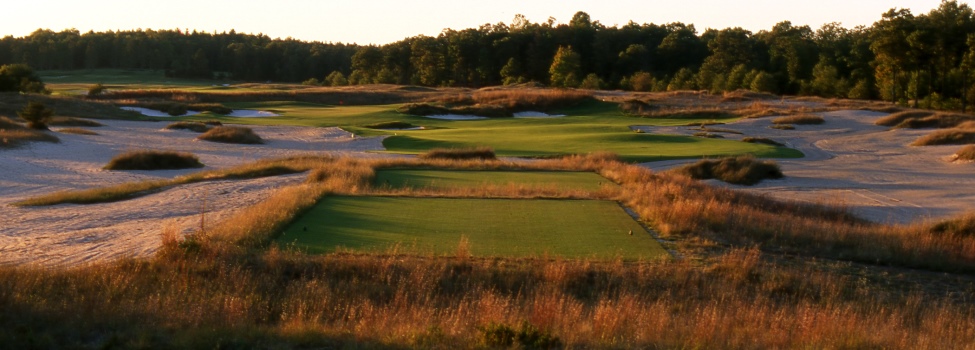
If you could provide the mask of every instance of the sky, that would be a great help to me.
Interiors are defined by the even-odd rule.
[[[607,26],[624,25],[629,22],[662,24],[676,22],[694,24],[700,33],[709,28],[741,27],[754,32],[771,29],[774,24],[787,20],[796,25],[808,25],[814,29],[831,22],[839,22],[845,27],[868,26],[880,19],[882,14],[892,8],[908,8],[915,14],[926,13],[940,5],[940,0],[665,0],[481,0],[477,1],[455,0],[286,0],[266,1],[242,0],[232,1],[182,0],[152,1],[130,0],[16,0],[3,5],[4,17],[0,22],[0,36],[25,36],[40,28],[58,31],[74,28],[82,32],[95,31],[145,29],[187,29],[207,32],[235,30],[239,33],[265,34],[273,38],[295,38],[300,40],[365,44],[386,44],[417,35],[437,36],[444,28],[459,29],[474,28],[484,24],[511,23],[516,14],[521,14],[534,23],[546,22],[551,16],[559,23],[567,23],[578,10]]]

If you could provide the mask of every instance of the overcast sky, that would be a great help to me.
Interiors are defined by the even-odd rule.
[[[891,8],[907,8],[916,14],[926,13],[939,5],[940,0],[810,0],[802,1],[780,0],[588,0],[485,0],[473,1],[451,0],[400,1],[390,0],[288,0],[266,1],[240,0],[233,1],[179,0],[156,1],[110,0],[19,0],[3,4],[4,15],[0,22],[0,36],[25,36],[39,28],[57,31],[72,28],[85,32],[90,31],[145,29],[188,29],[208,32],[236,30],[241,33],[264,33],[273,38],[291,37],[304,40],[366,44],[385,44],[420,34],[435,36],[445,28],[460,29],[477,27],[486,23],[510,23],[516,14],[523,14],[533,23],[545,22],[551,16],[559,23],[567,23],[576,11],[586,11],[593,20],[608,26],[623,25],[629,22],[661,24],[675,22],[694,24],[700,33],[707,28],[743,27],[754,32],[770,29],[775,23],[787,20],[796,25],[809,25],[815,30],[825,23],[838,22],[849,28],[859,25],[870,25]]]

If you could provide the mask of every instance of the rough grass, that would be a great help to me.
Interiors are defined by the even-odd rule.
[[[769,126],[769,128],[773,129],[784,130],[795,130],[794,126],[790,124],[774,124]]]
[[[875,123],[876,125],[883,126],[893,127],[902,123],[908,120],[916,119],[920,119],[932,116],[936,113],[932,111],[908,110],[909,111],[904,111],[893,113],[885,117],[878,119]]]
[[[53,126],[59,126],[82,127],[100,127],[104,125],[94,120],[70,117],[54,116],[48,120],[47,124]]]
[[[30,142],[44,142],[57,143],[61,141],[56,136],[46,132],[29,128],[7,117],[0,117],[0,149],[18,147],[26,144]]]
[[[778,179],[783,177],[781,170],[775,162],[755,160],[753,157],[744,156],[740,157],[730,157],[717,160],[702,160],[690,165],[675,169],[676,173],[686,175],[694,179],[717,179],[731,184],[750,185],[756,184],[766,179]]]
[[[419,155],[419,159],[437,159],[460,160],[470,160],[474,159],[481,160],[492,160],[497,158],[492,148],[484,147],[477,147],[479,148],[457,149],[433,149],[425,153]]]
[[[975,116],[966,114],[948,113],[934,113],[936,114],[922,118],[917,118],[907,119],[894,126],[894,128],[910,128],[914,129],[923,128],[949,128],[958,126],[966,122],[975,121]]]
[[[210,125],[203,122],[187,121],[179,121],[166,126],[165,129],[176,130],[188,130],[200,133],[206,132],[210,130]]]
[[[166,170],[179,169],[198,168],[204,166],[195,155],[183,152],[144,150],[135,150],[125,152],[115,156],[111,160],[103,169],[110,170]]]
[[[776,118],[772,120],[773,124],[782,124],[805,125],[816,125],[825,123],[825,119],[821,116],[808,114],[800,114],[798,115],[788,116]]]
[[[952,129],[937,130],[927,135],[921,137],[914,141],[911,145],[916,146],[947,145],[959,145],[975,143],[975,121],[972,121],[963,123]]]
[[[964,161],[975,161],[975,145],[968,145],[955,152],[954,156],[955,160]]]
[[[86,135],[98,135],[98,133],[87,129],[79,128],[64,128],[56,130],[56,132],[69,134]]]
[[[262,144],[264,143],[263,139],[259,136],[250,128],[237,126],[217,126],[197,137],[197,139],[207,141],[224,143],[245,144]]]
[[[765,137],[744,137],[741,142],[752,143],[758,143],[771,145],[778,146],[785,146],[784,144]]]

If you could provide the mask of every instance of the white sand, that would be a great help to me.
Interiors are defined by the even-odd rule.
[[[235,181],[215,181],[184,185],[140,198],[120,202],[83,205],[67,204],[44,207],[17,208],[9,204],[29,197],[61,190],[101,187],[135,181],[169,178],[202,170],[228,167],[260,159],[309,154],[341,154],[353,152],[359,157],[377,156],[366,151],[382,150],[381,138],[354,138],[342,129],[280,126],[250,126],[268,143],[263,145],[239,145],[195,141],[196,132],[161,130],[166,123],[100,120],[105,126],[91,129],[100,135],[59,134],[60,144],[32,143],[27,147],[0,151],[0,207],[5,215],[0,215],[0,264],[74,265],[108,260],[126,256],[147,257],[159,249],[161,228],[168,224],[176,225],[184,234],[199,227],[201,213],[205,213],[205,222],[213,223],[265,198],[275,189],[304,181],[304,174]],[[132,149],[151,149],[185,151],[195,153],[207,167],[203,169],[157,171],[107,171],[101,169],[115,154]]]
[[[917,130],[902,129],[896,130],[874,125],[873,121],[887,114],[864,111],[836,111],[822,114],[827,122],[821,125],[795,125],[796,130],[768,129],[772,118],[749,119],[726,125],[715,125],[710,127],[737,130],[745,135],[714,132],[728,139],[740,139],[745,136],[762,136],[787,144],[802,151],[807,157],[800,159],[776,159],[787,178],[779,180],[768,180],[754,186],[736,186],[709,179],[710,183],[767,195],[779,199],[847,206],[855,214],[877,222],[906,223],[950,217],[972,209],[975,202],[975,164],[950,163],[946,159],[962,146],[937,146],[915,147],[907,146],[915,139],[933,131],[932,129]],[[688,135],[701,131],[686,127],[635,127],[649,132]],[[647,162],[642,165],[655,170],[664,170],[694,161]]]
[[[428,118],[444,120],[476,120],[489,119],[486,117],[471,115],[465,115],[449,114],[444,115],[433,115],[425,116]]]

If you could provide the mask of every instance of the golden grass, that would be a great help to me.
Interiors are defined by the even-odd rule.
[[[749,156],[742,156],[738,157],[729,157],[717,160],[702,160],[692,164],[672,170],[676,173],[688,176],[695,179],[717,179],[727,183],[745,185],[754,185],[766,179],[778,179],[783,177],[781,170],[775,162],[771,161],[761,161]]]
[[[772,124],[783,124],[806,125],[816,125],[825,123],[825,119],[820,116],[808,114],[800,114],[798,115],[788,116],[776,118],[772,120]]]
[[[168,230],[162,253],[150,261],[126,261],[64,270],[0,267],[0,340],[12,348],[45,343],[48,348],[82,343],[97,346],[196,348],[220,343],[259,347],[339,347],[478,348],[503,346],[512,332],[574,348],[968,348],[975,346],[975,307],[966,295],[973,293],[969,274],[975,270],[975,236],[963,234],[974,221],[971,214],[949,223],[888,226],[863,222],[835,208],[784,202],[702,184],[676,174],[656,174],[644,168],[620,163],[607,153],[531,162],[419,160],[415,159],[294,159],[292,165],[314,168],[307,183],[283,189],[266,200],[185,239]],[[394,249],[382,254],[338,253],[313,257],[269,245],[279,228],[326,194],[380,194],[387,189],[370,187],[374,169],[406,167],[462,169],[531,169],[595,171],[621,185],[614,195],[678,250],[681,259],[647,262],[573,260],[545,257],[529,259],[472,258],[467,245],[459,244],[456,256],[404,255]],[[473,195],[518,194],[516,188],[485,189]],[[17,329],[30,329],[34,338],[17,337]],[[401,195],[433,195],[426,191]],[[963,273],[932,273],[924,270]]]
[[[893,127],[904,122],[905,121],[913,119],[919,119],[929,117],[934,115],[935,111],[909,110],[891,114],[885,117],[878,119],[875,123],[876,125]]]
[[[59,133],[71,134],[84,135],[99,135],[98,133],[87,129],[79,128],[61,128],[61,129],[54,130]]]
[[[55,135],[42,131],[28,128],[21,124],[7,117],[0,117],[0,149],[9,148],[13,148],[21,146],[29,142],[47,142],[56,143],[61,141]]]
[[[975,143],[975,121],[969,121],[960,124],[956,127],[952,129],[937,130],[927,135],[921,137],[910,144],[913,146],[949,145],[956,145],[971,144]]]
[[[93,120],[79,118],[58,116],[55,116],[50,118],[47,124],[53,126],[85,127],[100,127],[104,125]]]
[[[489,147],[478,147],[476,148],[454,149],[436,148],[419,155],[419,159],[435,159],[458,160],[469,160],[473,159],[482,160],[492,160],[497,158],[493,149]]]
[[[201,135],[197,137],[197,139],[207,141],[224,143],[243,144],[263,144],[264,142],[262,138],[254,132],[252,128],[237,126],[217,126],[205,132]]]
[[[955,152],[954,156],[954,160],[965,161],[975,161],[975,145],[968,145]]]
[[[133,150],[124,152],[113,157],[102,169],[109,170],[164,170],[194,168],[199,168],[204,166],[195,155],[189,153],[183,152],[148,150]]]

